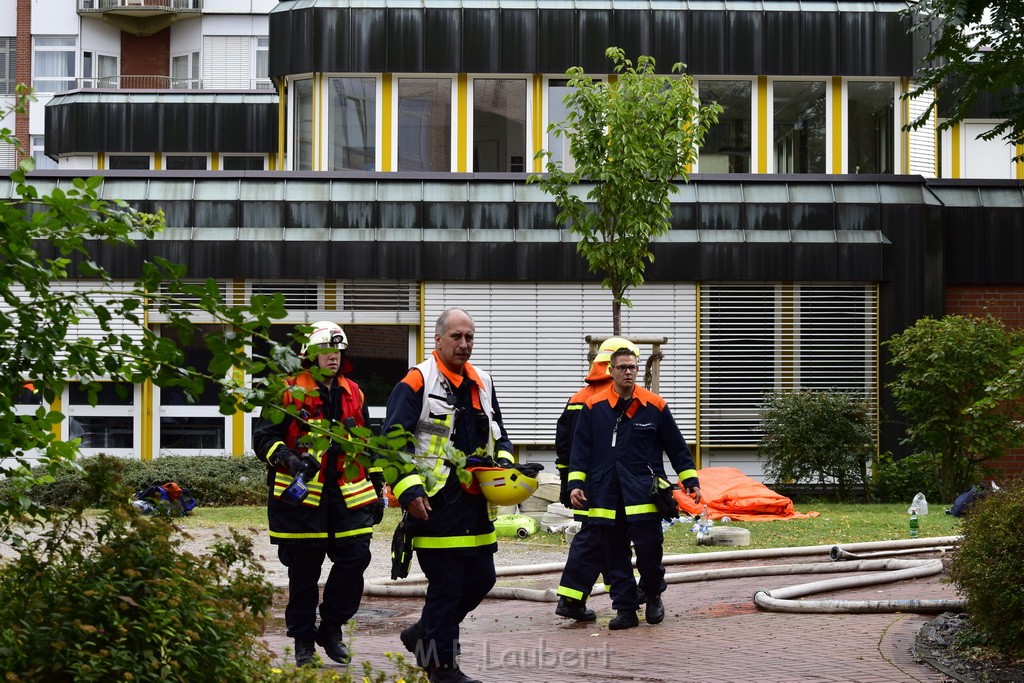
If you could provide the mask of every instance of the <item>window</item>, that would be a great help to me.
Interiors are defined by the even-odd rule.
[[[399,78],[398,83],[398,137],[397,148],[398,156],[397,171],[452,171],[452,80],[448,78]]]
[[[69,439],[82,438],[82,449],[92,449],[109,453],[113,450],[130,451],[134,445],[135,423],[134,416],[137,387],[129,383],[102,382],[85,385],[79,382],[69,382],[67,389],[67,431]],[[98,389],[95,396],[96,405],[92,405],[89,389]]]
[[[107,155],[107,168],[111,170],[148,170],[151,168],[149,155]]]
[[[30,137],[31,149],[31,154],[38,170],[51,169],[55,169],[59,167],[58,162],[45,155],[44,150],[44,136],[35,135]]]
[[[855,174],[863,173],[882,174],[894,174],[895,122],[895,84],[890,82],[852,81],[848,83],[848,132],[846,137],[848,146],[848,159],[847,172]]]
[[[118,57],[111,55],[100,54],[85,50],[83,54],[83,76],[82,87],[87,88],[116,88],[118,84]]]
[[[265,170],[265,158],[262,156],[230,156],[222,155],[221,160],[221,166],[222,170],[237,171],[260,170]]]
[[[329,79],[328,111],[329,145],[329,170],[376,170],[376,78],[343,77]]]
[[[206,156],[196,155],[164,155],[164,166],[165,170],[185,170],[192,171],[207,170],[208,166],[208,161]]]
[[[872,403],[877,399],[877,289],[870,284],[765,284],[707,283],[702,288],[700,301],[701,441],[708,446],[755,446],[761,441],[760,414],[765,394],[774,390],[846,390]]]
[[[493,79],[477,78],[473,82],[473,171],[478,172],[525,172],[526,148],[527,85],[526,79]]]
[[[564,79],[553,79],[548,82],[548,115],[547,119],[550,124],[556,124],[565,121],[568,116],[569,110],[563,99],[573,90],[568,85],[568,81]],[[570,172],[575,171],[575,164],[569,153],[569,141],[563,137],[557,137],[549,132],[547,138],[546,149],[550,154],[545,163],[553,162],[562,165],[563,171]]]
[[[257,37],[255,45],[254,72],[254,87],[257,89],[274,89],[273,83],[269,77],[269,37]]]
[[[773,139],[775,159],[775,173],[826,173],[826,83],[822,81],[774,81],[773,86]]]
[[[191,403],[183,390],[176,387],[163,388],[159,390],[159,446],[161,453],[210,454],[223,454],[227,446],[227,418],[219,413],[218,387],[212,383],[206,382],[201,395]],[[200,325],[196,334],[186,343],[172,326],[162,326],[161,335],[175,340],[184,353],[184,366],[197,368],[204,371],[209,368],[212,356],[205,343],[204,336],[222,334],[222,327],[211,325]]]
[[[311,79],[303,79],[293,82],[294,112],[294,134],[292,148],[293,161],[292,166],[293,170],[313,170],[313,87]]]
[[[50,93],[74,89],[76,85],[76,36],[63,36],[47,37],[43,36],[34,38],[33,77],[33,87],[36,91]]]
[[[198,51],[177,55],[171,57],[171,87],[175,89],[199,89],[203,86],[200,77],[200,53]]]
[[[701,107],[717,101],[723,108],[717,124],[711,126],[699,155],[699,171],[703,173],[749,173],[751,169],[752,137],[752,83],[748,81],[723,81],[701,80],[698,84]]]
[[[16,38],[12,37],[0,37],[0,95],[5,94],[14,94],[16,87]]]

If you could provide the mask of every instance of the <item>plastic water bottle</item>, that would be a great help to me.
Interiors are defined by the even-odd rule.
[[[909,512],[910,516],[909,521],[909,538],[917,538],[919,535],[919,522],[916,508],[911,508]]]
[[[702,533],[707,533],[709,526],[708,510],[707,505],[703,505],[699,523],[699,528]]]

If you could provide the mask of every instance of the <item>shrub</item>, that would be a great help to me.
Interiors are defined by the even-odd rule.
[[[1024,525],[1024,482],[1018,481],[976,503],[963,522],[963,539],[950,564],[950,578],[965,597],[971,622],[985,637],[989,645],[1003,654],[1013,657],[1024,655],[1024,536],[1020,533]]]
[[[874,451],[874,433],[869,418],[867,404],[845,392],[835,391],[779,391],[768,394],[762,412],[761,425],[764,435],[758,449],[767,478],[773,482],[796,483],[815,481],[820,484],[834,484],[841,499],[849,499],[852,486],[859,483],[866,490],[868,460]]]
[[[83,468],[88,468],[101,459],[108,461],[108,472],[133,493],[149,486],[174,481],[191,492],[201,506],[259,505],[266,503],[266,465],[253,456],[237,458],[221,456],[164,456],[148,461],[100,456],[91,456],[78,459]],[[82,468],[70,467],[54,476],[52,482],[32,485],[22,492],[39,504],[54,507],[62,507],[80,503],[86,507],[100,507],[100,493],[85,484]],[[0,499],[13,495],[15,480],[0,480]],[[33,470],[43,472],[41,467]]]
[[[262,565],[254,558],[250,539],[236,534],[219,542],[202,558],[180,550],[171,538],[173,528],[164,518],[138,515],[127,503],[128,490],[117,484],[114,459],[98,458],[83,471],[82,485],[93,488],[109,511],[98,518],[85,519],[81,505],[51,517],[30,536],[14,537],[20,556],[0,566],[0,670],[7,672],[6,681],[113,681],[260,680],[269,670],[270,656],[260,638],[274,590],[264,579]]]
[[[934,458],[926,454],[918,454],[898,459],[894,459],[890,453],[883,453],[878,456],[873,465],[873,489],[875,497],[882,502],[890,503],[911,502],[918,492],[924,493],[927,501],[939,503],[940,499],[936,478],[936,463]]]

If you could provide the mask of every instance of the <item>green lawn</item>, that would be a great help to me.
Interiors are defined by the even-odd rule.
[[[728,525],[749,529],[751,536],[750,548],[772,548],[842,544],[869,541],[908,539],[908,504],[844,504],[825,502],[796,505],[801,513],[818,512],[819,516],[806,519],[756,522],[736,522]],[[266,527],[266,513],[263,507],[197,508],[191,516],[180,521],[184,527]],[[942,506],[932,505],[929,515],[920,517],[920,537],[954,536],[960,534],[960,520],[944,513]],[[676,524],[666,532],[665,553],[670,554],[727,550],[731,548],[697,546],[689,524]],[[563,535],[540,532],[527,539],[502,539],[503,544],[523,544],[564,545]],[[387,509],[383,523],[376,528],[376,533],[390,536],[399,517],[397,509]]]

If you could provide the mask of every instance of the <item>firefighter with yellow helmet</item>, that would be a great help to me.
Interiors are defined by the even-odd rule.
[[[613,353],[621,348],[629,349],[638,359],[640,355],[639,347],[628,339],[620,337],[611,337],[602,342],[591,366],[583,387],[569,399],[556,424],[556,466],[560,479],[560,501],[573,512],[575,519],[581,522],[581,528],[573,538],[558,589],[559,600],[555,610],[557,615],[579,621],[592,621],[596,619],[596,613],[585,605],[599,572],[607,578],[603,547],[593,526],[587,524],[588,511],[584,509],[574,509],[569,500],[567,488],[569,461],[576,422],[584,405],[589,398],[607,389],[613,381],[607,366]]]
[[[299,667],[311,663],[316,643],[337,663],[349,662],[350,656],[341,629],[355,614],[360,604],[363,588],[363,573],[369,564],[372,526],[380,520],[383,502],[379,497],[383,481],[371,482],[366,470],[335,446],[324,452],[315,452],[305,440],[314,424],[368,427],[370,418],[360,386],[346,376],[353,369],[346,355],[348,339],[341,327],[330,321],[315,322],[304,346],[303,372],[286,380],[287,389],[282,396],[282,406],[296,408],[277,423],[270,419],[268,408],[255,427],[253,439],[256,455],[268,465],[268,518],[271,542],[277,546],[279,560],[288,568],[289,594],[285,615],[287,634],[295,640],[295,661]],[[324,559],[332,562],[321,600],[318,586]],[[318,605],[320,622],[317,626]]]

